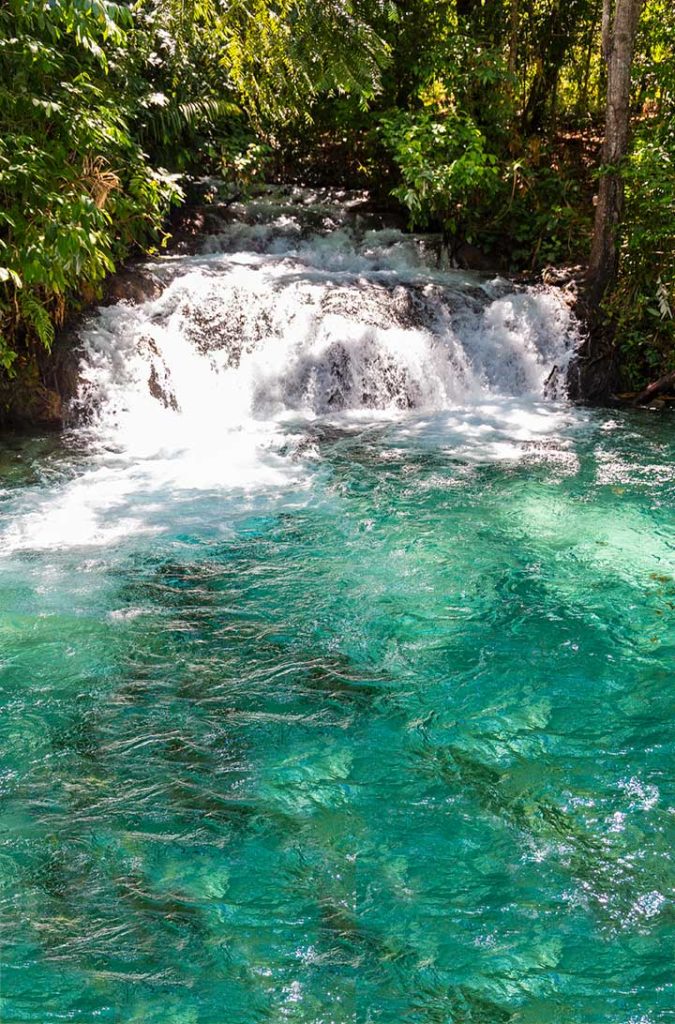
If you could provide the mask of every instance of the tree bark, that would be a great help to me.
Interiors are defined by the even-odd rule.
[[[509,20],[510,24],[509,39],[508,64],[508,68],[512,83],[511,87],[515,92],[515,84],[517,64],[518,35],[519,21],[519,0],[511,0],[510,7],[510,15]]]
[[[611,43],[611,26],[612,0],[603,0],[601,27],[601,49],[602,57],[606,64],[609,62]]]
[[[624,194],[620,163],[626,155],[629,135],[631,81],[631,71],[636,33],[643,0],[616,0],[615,12],[611,35],[605,33],[606,3],[603,12],[603,52],[607,52],[608,74],[605,132],[602,154],[602,164],[607,170],[601,175],[596,209],[589,267],[589,294],[591,311],[597,311],[608,288],[616,277],[618,266],[618,242],[617,231],[622,213]]]
[[[659,394],[675,386],[675,371],[672,371],[649,385],[632,400],[635,405],[646,403]]]

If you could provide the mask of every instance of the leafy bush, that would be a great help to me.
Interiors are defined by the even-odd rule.
[[[78,295],[94,296],[106,274],[135,246],[146,250],[162,240],[162,226],[168,207],[180,194],[171,176],[155,169],[162,162],[177,170],[215,170],[246,186],[264,170],[270,150],[260,131],[295,113],[319,90],[355,90],[372,96],[386,52],[373,30],[338,0],[323,5],[310,0],[253,0],[247,5],[219,5],[210,0],[141,0],[133,4],[101,0],[8,0],[0,6],[0,369],[10,376],[22,360],[30,365],[33,351],[51,348],[55,330]]]
[[[625,171],[626,201],[618,284],[606,301],[606,313],[615,327],[625,384],[630,387],[640,387],[645,381],[675,369],[675,128],[671,122],[658,132],[648,125],[636,137]]]
[[[0,363],[7,374],[15,371],[18,348],[28,349],[34,344],[50,349],[56,324],[62,323],[68,303],[79,291],[96,288],[132,245],[149,246],[158,235],[167,207],[178,193],[170,178],[153,170],[129,128],[133,98],[125,100],[111,82],[108,54],[118,55],[133,21],[128,7],[105,0],[9,0],[0,12],[0,339]]]
[[[563,264],[583,259],[591,228],[591,205],[585,206],[579,181],[555,166],[545,156],[537,165],[524,159],[504,162],[500,167],[501,190],[499,194],[499,206],[485,225],[486,244],[489,249],[507,248],[511,267],[516,269],[525,268],[535,269],[550,264]]]
[[[392,192],[409,211],[411,227],[439,226],[454,246],[466,241],[475,244],[513,268],[536,267],[577,258],[590,229],[590,217],[580,201],[578,182],[546,163],[539,153],[537,161],[515,160],[502,153],[491,151],[489,142],[470,116],[452,109],[442,113],[426,109],[416,112],[392,111],[382,117],[380,130],[384,142],[400,172],[401,182]]]
[[[487,150],[484,136],[469,116],[450,111],[441,116],[431,111],[406,112],[398,110],[384,115],[381,120],[381,133],[401,173],[402,181],[392,192],[408,208],[413,225],[424,226],[435,220],[451,237],[461,233],[469,235],[476,221],[475,212],[488,207],[499,188],[498,158]]]

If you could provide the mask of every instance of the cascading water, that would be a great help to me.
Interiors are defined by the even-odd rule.
[[[290,191],[231,208],[198,253],[152,261],[163,292],[151,301],[102,308],[81,331],[82,381],[70,429],[60,438],[9,438],[0,449],[0,899],[3,916],[2,1024],[113,1024],[461,1024],[668,1024],[672,1007],[667,940],[672,786],[668,773],[668,705],[673,651],[673,446],[666,419],[638,413],[577,410],[564,400],[564,380],[578,333],[562,294],[444,268],[433,242],[377,226],[358,197]]]
[[[514,457],[569,418],[567,411],[553,400],[564,396],[566,369],[578,338],[575,321],[558,289],[517,287],[506,281],[438,268],[439,252],[431,241],[369,226],[362,197],[295,190],[233,207],[217,232],[205,238],[201,253],[153,261],[151,270],[164,288],[160,297],[135,306],[122,302],[101,309],[82,331],[81,391],[72,408],[75,420],[89,425],[78,434],[87,440],[93,461],[90,470],[61,491],[42,513],[39,507],[14,523],[4,543],[12,547],[49,547],[78,540],[96,543],[157,529],[152,494],[163,496],[161,518],[167,515],[168,492],[213,487],[232,492],[309,484],[309,459],[300,469],[297,455],[311,456],[316,425],[330,423],[348,432],[366,423],[397,424],[401,431],[420,430],[436,443],[439,432],[470,458]]]
[[[425,251],[425,241],[390,230],[364,230],[355,214],[340,226],[350,209],[300,192],[283,203],[268,200],[233,209],[237,218],[207,239],[201,255],[170,259],[154,268],[167,284],[161,298],[132,309],[119,305],[103,310],[83,336],[85,382],[81,403],[92,408],[97,428],[133,439],[142,421],[144,444],[154,429],[160,439],[178,423],[181,434],[201,424],[218,445],[217,432],[288,419],[367,413],[436,412],[506,396],[530,399],[563,396],[566,366],[577,338],[573,318],[558,291],[541,288],[516,288],[507,282],[432,268],[438,257]]]

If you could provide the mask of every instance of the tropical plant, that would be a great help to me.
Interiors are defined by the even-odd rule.
[[[129,109],[112,85],[112,63],[117,60],[133,22],[128,7],[105,0],[9,0],[0,11],[0,334],[3,338],[0,357],[5,372],[16,372],[19,348],[27,359],[33,344],[50,349],[56,326],[64,320],[68,300],[84,289],[97,287],[132,244],[151,245],[157,237],[167,206],[179,193],[168,177],[152,169],[129,129]]]

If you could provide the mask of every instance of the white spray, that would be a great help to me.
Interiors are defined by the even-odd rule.
[[[511,451],[504,436],[535,437],[560,425],[560,405],[543,410],[544,399],[563,398],[560,390],[577,338],[574,319],[558,291],[515,286],[505,281],[439,268],[438,250],[428,241],[390,229],[373,230],[353,213],[359,197],[316,195],[298,190],[233,208],[221,229],[206,238],[199,254],[155,261],[152,270],[164,283],[162,296],[133,307],[124,302],[100,310],[82,331],[82,385],[74,408],[94,458],[94,467],[54,493],[49,510],[36,508],[20,519],[9,542],[14,547],[108,542],[135,530],[153,530],[147,496],[203,488],[252,489],[298,486],[301,468],[286,456],[288,433],[320,419],[349,423],[378,420],[399,423],[404,433],[432,420],[435,437],[447,417],[449,439],[461,449],[462,424],[467,424],[466,440],[484,439],[488,452]]]

